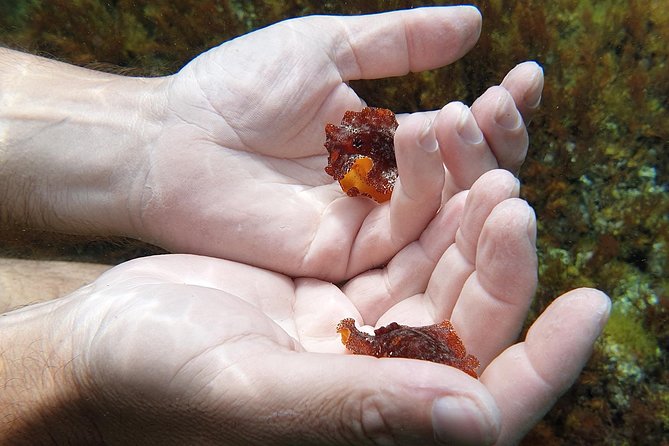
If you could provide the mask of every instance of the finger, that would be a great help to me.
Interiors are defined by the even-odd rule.
[[[217,420],[241,411],[245,417],[232,417],[240,423],[235,430],[243,435],[275,444],[307,443],[328,445],[339,444],[373,445],[378,444],[438,444],[452,444],[457,441],[469,444],[492,444],[500,428],[498,422],[499,415],[494,402],[480,382],[453,368],[430,362],[389,358],[379,359],[367,356],[275,352],[264,355],[254,363],[252,359],[220,373],[206,388],[225,391],[223,402],[234,404],[209,408]],[[244,420],[268,420],[272,422],[258,424]]]
[[[465,344],[471,348],[471,353],[479,358],[482,369],[504,349],[515,341],[521,329],[537,284],[537,262],[535,242],[536,236],[536,223],[533,211],[525,201],[518,199],[508,199],[496,206],[492,211],[481,231],[476,250],[476,270],[467,279],[453,311],[452,319]]]
[[[462,57],[475,43],[479,37],[481,26],[481,16],[476,8],[465,6],[457,7],[441,7],[419,8],[373,15],[342,17],[338,19],[341,26],[327,35],[329,39],[325,43],[334,52],[333,57],[344,81],[356,79],[371,79],[394,76],[436,68],[446,65]],[[328,20],[327,27],[321,25],[320,30],[332,27],[331,18],[316,17],[311,20]]]
[[[573,383],[590,356],[594,343],[605,325],[610,311],[610,301],[606,295],[594,289],[578,289],[567,293],[554,301],[534,323],[528,333],[525,341],[506,350],[492,362],[480,379],[489,389],[502,410],[503,423],[499,444],[515,444],[550,408],[555,402]]]
[[[517,65],[507,74],[501,84],[501,86],[508,90],[513,98],[517,108],[523,117],[527,126],[540,106],[544,81],[543,69],[535,61],[528,61]]]
[[[399,177],[395,186],[389,206],[376,206],[364,221],[352,248],[348,274],[353,275],[383,263],[409,243],[418,239],[421,233],[436,214],[441,204],[441,192],[443,188],[444,174],[443,167],[430,121],[420,114],[415,114],[404,118],[395,135],[395,153]]]
[[[511,94],[503,87],[496,86],[490,88],[480,97],[474,103],[471,108],[478,124],[500,168],[507,169],[514,173],[518,171],[526,156],[529,143],[527,131],[521,115]]]
[[[448,171],[445,198],[449,197],[458,191],[469,189],[482,174],[498,167],[498,163],[475,118],[468,106],[458,102],[448,103],[435,117],[435,132],[441,152],[443,162]]]
[[[406,245],[408,241],[416,240],[432,219],[441,205],[441,193],[444,182],[444,172],[431,120],[420,114],[407,116],[398,128],[395,137],[395,151],[399,176],[390,203],[389,211],[390,215],[390,234],[395,244]]]
[[[431,276],[425,295],[426,304],[431,306],[431,311],[436,321],[451,318],[452,310],[456,303],[467,278],[473,273],[478,264],[476,251],[480,235],[486,221],[493,208],[506,199],[517,197],[519,188],[518,182],[509,172],[501,170],[494,170],[483,175],[472,187],[468,194],[463,216],[455,240],[455,244],[451,245],[440,259]]]
[[[467,194],[463,192],[447,202],[417,241],[411,243],[394,256],[385,268],[381,268],[366,272],[352,279],[344,285],[343,291],[359,311],[366,324],[376,325],[379,317],[399,302],[418,293],[423,293],[436,264],[445,251],[454,241]],[[409,320],[406,314],[385,314],[388,318],[408,324]]]
[[[445,196],[448,197],[460,190],[468,189],[484,172],[499,167],[515,172],[520,168],[526,156],[529,143],[526,127],[522,124],[521,116],[527,123],[540,104],[543,85],[543,71],[535,62],[526,62],[517,66],[509,72],[502,83],[502,87],[492,87],[476,100],[471,109],[459,102],[447,104],[438,114],[435,120],[435,130],[447,170]]]
[[[295,295],[290,315],[286,314],[279,322],[282,327],[290,324],[294,326],[285,328],[289,334],[295,333],[295,337],[307,351],[325,353],[343,353],[345,349],[339,337],[335,335],[335,328],[342,319],[352,318],[361,323],[366,322],[356,307],[338,287],[332,283],[310,278],[300,278],[295,280]]]

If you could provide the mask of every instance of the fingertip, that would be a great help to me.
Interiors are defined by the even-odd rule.
[[[491,86],[474,103],[471,108],[477,122],[482,130],[499,167],[515,172],[519,169],[525,158],[529,144],[529,140],[526,128],[523,121],[524,117],[518,106],[517,99],[512,92],[501,86]],[[524,94],[524,90],[516,92],[516,96]]]
[[[529,329],[525,342],[528,355],[537,373],[557,391],[561,393],[571,385],[591,355],[595,342],[600,335],[608,319],[611,307],[610,299],[601,291],[589,288],[579,288],[565,293],[552,302]]]
[[[453,62],[461,57],[474,46],[480,35],[482,19],[479,11],[471,6],[436,6],[393,11],[371,15],[351,16],[339,18],[338,22],[344,25],[338,33],[333,33],[328,42],[335,47],[337,64],[343,80],[381,78],[442,67]],[[348,45],[341,45],[342,40]]]
[[[435,399],[432,408],[432,415],[435,438],[439,444],[469,444],[484,445],[493,444],[497,438],[501,429],[501,417],[498,409],[492,397],[475,399],[459,395],[447,395]]]
[[[540,106],[544,84],[544,72],[542,67],[536,61],[526,61],[517,65],[506,75],[501,84],[501,86],[508,90],[514,99],[518,108],[527,123],[531,117]]]
[[[489,219],[492,225],[497,225],[504,226],[506,230],[510,230],[515,224],[516,228],[517,238],[520,242],[524,236],[528,244],[526,245],[527,253],[536,251],[536,216],[533,208],[525,200],[515,197],[511,197],[503,201],[494,208]],[[536,272],[533,271],[534,280],[536,283]],[[509,237],[513,237],[510,232]]]
[[[463,37],[462,53],[463,55],[473,47],[479,39],[482,27],[482,16],[478,8],[473,5],[460,5],[458,6],[452,6],[453,10],[460,14],[461,18],[458,22],[462,28],[459,34]]]
[[[479,11],[475,6],[429,6],[405,11],[414,15],[415,19],[408,22],[407,31],[407,38],[409,54],[409,69],[413,72],[418,72],[439,67],[451,63],[465,55],[476,43],[480,36],[482,25],[482,18]],[[440,47],[439,54],[427,51],[427,49]],[[433,32],[427,32],[429,28]]]
[[[455,127],[454,123],[458,122],[458,120],[461,114],[461,108],[465,106],[462,102],[455,101],[454,102],[450,102],[443,106],[437,113],[434,119],[435,134],[442,147],[442,151],[446,148],[446,144],[451,133],[451,129]]]
[[[461,238],[459,240],[460,248],[467,258],[474,260],[482,229],[486,224],[491,225],[487,222],[493,211],[499,204],[510,198],[518,197],[519,185],[517,180],[510,172],[500,169],[495,169],[484,173],[471,187],[470,192],[468,193],[459,233]]]
[[[400,124],[397,129],[395,135],[395,142],[396,150],[410,150],[414,147],[420,148],[429,153],[436,151],[438,148],[435,132],[433,116],[427,113],[411,113],[413,114],[403,115],[400,119]]]
[[[484,140],[484,136],[469,107],[462,103],[454,102],[446,113],[451,114],[455,120],[456,124],[455,124],[457,133],[464,143],[473,146],[481,144]]]
[[[601,291],[588,288],[580,288],[568,292],[556,299],[532,325],[524,341],[504,350],[486,369],[480,379],[492,393],[502,412],[502,431],[498,440],[499,444],[514,444],[546,413],[555,402],[574,382],[590,357],[593,346],[605,323],[610,309],[610,299]]]
[[[438,146],[434,129],[433,120],[425,116],[424,118],[418,141],[420,147],[425,151],[429,153],[434,152],[438,150]]]
[[[500,87],[496,87],[500,89],[496,103],[494,117],[495,123],[505,131],[513,132],[518,130],[524,124],[521,113],[518,109],[513,96],[506,90]]]
[[[602,291],[597,289],[588,288],[584,290],[586,295],[588,295],[593,305],[596,305],[595,309],[600,316],[600,319],[602,323],[602,327],[606,322],[611,312],[612,306],[612,302],[610,298],[607,294]]]
[[[529,215],[528,219],[527,232],[528,239],[532,245],[536,248],[537,233],[536,214],[534,209],[528,203],[523,200],[528,209]]]
[[[520,229],[525,228],[529,228],[532,226],[535,219],[535,215],[531,206],[524,200],[520,198],[512,196],[502,201],[494,207],[489,218],[492,219],[491,224],[496,225],[498,222],[494,220],[500,219],[507,222],[504,226],[507,228],[512,224],[516,224],[520,234]],[[527,231],[528,236],[531,234]]]
[[[473,20],[477,20],[479,25],[482,23],[482,16],[479,9],[474,5],[456,5],[451,7],[455,10],[458,10],[462,12],[462,14],[466,15]]]
[[[484,223],[476,248],[477,275],[479,282],[495,299],[497,303],[502,302],[522,311],[514,311],[513,316],[520,318],[524,318],[537,284],[537,260],[534,233],[534,212],[524,200],[514,197],[502,198],[490,212]],[[513,318],[509,314],[507,322]]]
[[[438,112],[434,123],[435,133],[440,149],[443,162],[450,174],[450,178],[456,189],[461,190],[469,189],[476,180],[485,172],[498,167],[498,163],[488,145],[479,125],[470,108],[460,102],[452,102],[447,104]]]
[[[492,169],[482,174],[472,187],[472,189],[486,188],[486,189],[498,187],[502,186],[503,187],[510,190],[509,197],[516,197],[519,195],[520,187],[520,180],[508,170],[504,169]]]
[[[581,287],[566,292],[556,299],[549,308],[554,307],[557,309],[563,307],[568,308],[572,311],[584,311],[589,314],[594,313],[604,315],[610,313],[611,303],[610,298],[603,292],[597,289],[585,287]]]
[[[523,97],[524,110],[522,111],[532,112],[539,108],[541,102],[544,83],[544,79],[543,68],[538,65],[538,64],[530,62],[530,67],[533,63],[533,72],[528,77],[528,88]]]
[[[592,342],[599,336],[605,325],[611,312],[612,304],[611,300],[608,295],[598,289],[583,287],[566,292],[554,301],[548,308],[554,307],[553,311],[559,312],[562,311],[567,312],[573,315],[579,315],[589,320],[592,326],[591,334]]]
[[[424,201],[428,195],[434,195],[443,188],[443,169],[438,151],[438,146],[432,119],[428,116],[421,113],[415,113],[404,117],[395,135],[395,149],[401,188],[404,194],[416,201]]]
[[[392,243],[398,249],[404,247],[408,243],[417,239],[436,214],[441,204],[441,198],[445,177],[432,124],[429,116],[421,113],[417,113],[402,117],[402,121],[395,134],[395,154],[397,163],[398,177],[390,202],[389,210],[391,230],[389,236]]]
[[[537,76],[543,77],[543,67],[537,62],[532,60],[530,61],[526,61],[519,63],[510,70],[504,78],[501,84],[503,86],[519,78],[533,78]]]

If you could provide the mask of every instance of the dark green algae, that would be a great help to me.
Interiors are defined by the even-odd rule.
[[[523,197],[535,208],[538,220],[539,286],[527,325],[559,294],[579,286],[594,286],[608,293],[613,301],[612,317],[589,362],[576,384],[526,437],[524,444],[669,444],[669,374],[668,370],[669,326],[668,266],[669,214],[669,9],[661,1],[497,1],[475,2],[484,15],[482,36],[476,47],[462,60],[443,69],[391,79],[352,82],[352,86],[371,105],[390,108],[398,112],[435,109],[454,99],[470,103],[520,61],[536,60],[544,67],[546,80],[542,107],[531,123],[529,156],[520,173]],[[436,2],[378,1],[166,1],[27,0],[0,3],[0,44],[85,66],[136,75],[158,75],[172,73],[200,52],[225,40],[286,18],[312,14],[359,14],[426,5]],[[115,263],[135,256],[159,252],[156,248],[124,240],[93,240],[22,232],[3,235],[0,253],[9,256],[93,260]]]

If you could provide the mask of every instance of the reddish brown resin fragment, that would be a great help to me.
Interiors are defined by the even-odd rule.
[[[327,124],[325,128],[326,136],[325,146],[329,153],[328,162],[325,171],[340,183],[343,191],[350,196],[366,196],[380,203],[390,199],[397,177],[397,168],[394,150],[394,135],[398,124],[392,111],[381,108],[364,107],[360,112],[346,111],[340,125]]]
[[[479,378],[475,370],[481,365],[475,356],[467,354],[463,343],[448,320],[433,325],[417,327],[411,327],[398,324],[394,322],[375,330],[373,336],[356,329],[354,318],[345,318],[337,326],[337,332],[341,334],[342,342],[348,350],[355,354],[369,355],[377,357],[395,357],[425,360],[439,363],[455,367],[475,378]]]

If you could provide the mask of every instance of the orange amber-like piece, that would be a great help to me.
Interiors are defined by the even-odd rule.
[[[478,378],[476,371],[480,364],[475,356],[467,354],[463,343],[448,320],[433,325],[417,327],[411,327],[398,324],[394,322],[375,330],[373,336],[356,329],[354,318],[345,318],[337,326],[337,331],[341,336],[342,342],[348,350],[355,354],[371,355],[377,357],[396,357],[425,360],[439,363],[455,367],[472,376]]]
[[[394,135],[398,124],[392,111],[380,108],[365,107],[359,112],[349,111],[345,113],[340,125],[327,124],[325,128],[326,136],[325,146],[329,153],[328,162],[325,171],[340,183],[343,191],[350,196],[367,196],[380,203],[390,199],[397,177],[397,167],[394,150]]]

